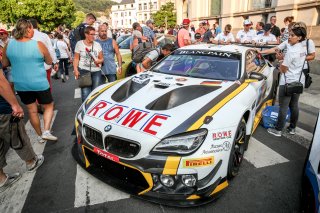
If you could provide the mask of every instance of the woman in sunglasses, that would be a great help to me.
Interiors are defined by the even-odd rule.
[[[306,57],[305,47],[303,46],[302,41],[304,41],[306,37],[306,30],[302,27],[293,27],[289,34],[288,43],[290,47],[288,49],[283,61],[280,65],[279,69],[281,74],[280,78],[279,87],[279,107],[280,105],[278,120],[275,128],[269,128],[268,131],[269,133],[279,137],[283,134],[281,132],[284,127],[286,122],[287,109],[290,108],[291,114],[290,120],[290,124],[286,129],[288,133],[293,135],[295,134],[295,130],[299,115],[299,109],[298,105],[299,99],[300,94],[294,93],[291,95],[285,94],[285,84],[296,82],[300,82],[304,85],[305,77],[302,71],[305,63]]]

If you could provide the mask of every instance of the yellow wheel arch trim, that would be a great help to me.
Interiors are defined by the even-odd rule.
[[[163,172],[164,175],[176,175],[177,173],[178,167],[180,163],[181,157],[177,156],[171,156],[167,157],[167,158]]]
[[[218,185],[210,195],[210,196],[215,194],[219,192],[225,188],[229,185],[228,182],[229,181],[224,181],[224,182]]]
[[[262,111],[263,111],[265,107],[270,106],[272,105],[273,99],[269,100],[268,100],[263,104],[258,113],[256,113],[254,120],[254,122],[252,130],[251,134],[252,133],[255,131],[259,124],[261,119],[262,119]]]
[[[144,194],[152,189],[153,185],[153,181],[152,176],[150,173],[146,173],[142,171],[137,168],[130,165],[126,164],[122,162],[116,162],[124,166],[131,168],[140,172],[143,176],[147,182],[149,186],[148,188],[138,193],[138,195],[140,195]],[[90,167],[90,163],[87,158],[84,151],[84,148],[86,148],[92,151],[93,152],[94,152],[93,149],[90,148],[86,146],[82,145],[82,148],[86,163],[86,169],[89,165]]]
[[[95,93],[89,98],[88,99],[86,102],[87,105],[90,101],[91,103],[91,100],[98,96],[105,91],[114,85],[118,83],[124,79],[120,79],[120,80],[115,81],[109,84],[97,92]]]
[[[204,122],[205,117],[214,115],[219,109],[220,109],[228,102],[242,91],[250,84],[246,82],[242,84],[239,87],[231,93],[217,104],[201,117],[191,126],[189,127],[187,131],[190,131],[198,129],[203,125],[203,120]]]

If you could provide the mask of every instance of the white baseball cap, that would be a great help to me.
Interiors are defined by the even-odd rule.
[[[247,20],[244,20],[243,25],[252,25],[252,23],[249,19],[245,19]]]

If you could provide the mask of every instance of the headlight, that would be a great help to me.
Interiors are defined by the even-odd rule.
[[[84,104],[82,104],[78,111],[76,115],[76,118],[80,124],[80,126],[83,122],[83,119],[85,112],[84,108]]]
[[[153,148],[152,152],[167,153],[185,154],[189,154],[193,152],[199,148],[205,139],[207,134],[207,129],[201,129],[193,131],[192,131],[166,138],[161,141]]]

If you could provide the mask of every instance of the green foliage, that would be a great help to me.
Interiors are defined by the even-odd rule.
[[[76,8],[78,11],[82,11],[85,13],[93,13],[96,15],[100,14],[98,13],[100,12],[104,12],[107,10],[105,9],[110,9],[113,4],[115,4],[116,3],[110,0],[74,0],[76,7]]]
[[[72,24],[71,27],[74,28],[75,28],[84,21],[86,15],[85,13],[81,11],[77,11],[75,14],[75,20]]]
[[[75,6],[72,0],[14,0],[1,0],[0,9],[0,21],[12,25],[14,25],[18,18],[36,18],[39,22],[42,29],[51,30],[61,24],[64,24],[68,26],[74,21]]]
[[[169,2],[162,6],[161,5],[161,9],[152,15],[152,19],[155,21],[155,25],[158,26],[166,26],[166,19],[167,21],[167,26],[175,26],[176,22],[176,13],[172,11],[174,11],[174,3],[170,2]]]

